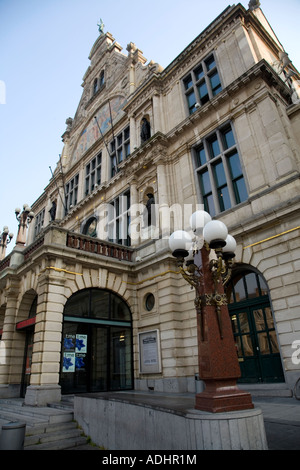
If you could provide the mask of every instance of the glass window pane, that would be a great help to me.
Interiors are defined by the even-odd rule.
[[[130,321],[131,317],[129,309],[123,300],[117,296],[112,294],[111,297],[111,318],[116,320],[125,321]]]
[[[197,68],[194,73],[195,73],[195,75],[196,81],[202,78],[204,75],[203,67],[201,66]]]
[[[107,390],[107,370],[108,366],[107,353],[107,329],[93,327],[92,334],[92,355],[93,359],[90,374],[91,374],[90,381],[91,379],[90,390],[91,391]]]
[[[111,328],[110,337],[110,388],[113,390],[124,389],[128,389],[132,388],[132,370],[131,365],[132,361],[131,342],[131,332],[129,329],[119,328]]]
[[[246,299],[246,294],[244,286],[243,278],[241,278],[235,285],[234,287],[236,302],[239,302]]]
[[[69,316],[88,317],[89,313],[89,295],[90,295],[88,290],[83,290],[71,296],[68,300],[65,306],[64,311],[64,315]]]
[[[259,282],[261,291],[261,295],[267,295],[268,293],[268,288],[266,283],[262,277],[260,275],[259,280]]]
[[[257,310],[253,310],[253,315],[255,322],[256,331],[265,331],[266,329],[264,317],[263,313],[263,309],[255,309]]]
[[[268,336],[266,332],[262,332],[264,333],[260,333],[257,335],[258,341],[260,354],[264,355],[265,354],[270,354],[270,349],[269,345]]]
[[[275,330],[271,331],[269,331],[269,338],[272,351],[273,354],[279,353],[279,349],[278,345],[277,336]]]
[[[220,207],[221,212],[222,211],[224,211],[230,208],[231,206],[231,204],[229,192],[227,185],[223,187],[218,191]]]
[[[200,175],[201,181],[202,190],[203,194],[204,195],[211,192],[211,187],[209,175],[208,171],[207,171],[205,172],[204,172]]]
[[[253,346],[250,335],[244,335],[241,337],[243,346],[244,356],[253,356],[254,354],[253,350]]]
[[[248,199],[248,194],[244,179],[242,176],[241,178],[235,181],[234,183],[234,187],[236,195],[237,203],[240,203]]]
[[[206,157],[204,148],[203,146],[196,150],[196,166],[197,168],[205,164],[206,162]]]
[[[95,289],[93,289],[91,295],[91,307],[90,305],[91,313],[91,317],[96,318],[108,318],[109,312],[109,292]]]
[[[210,76],[210,79],[211,85],[213,96],[214,96],[219,93],[222,89],[218,73],[216,72]]]
[[[258,286],[257,282],[257,278],[255,273],[250,273],[245,276],[246,286],[248,295],[248,299],[249,298],[259,297],[260,295]]]
[[[273,315],[270,307],[266,307],[264,310],[266,323],[268,328],[271,329],[275,328]]]
[[[194,91],[193,91],[188,94],[187,95],[187,99],[190,112],[191,113],[193,113],[194,112],[196,108],[195,109],[196,100]]]
[[[203,198],[204,202],[205,210],[207,212],[213,217],[216,215],[215,206],[214,202],[213,197],[212,195],[208,195]]]
[[[206,66],[208,71],[212,69],[216,65],[215,62],[214,58],[215,57],[211,56],[205,61]]]
[[[192,78],[190,74],[185,80],[184,78],[184,85],[186,90],[188,90],[193,84]]]
[[[226,178],[222,162],[221,162],[214,166],[214,169],[217,186],[219,187],[225,184],[226,184]]]
[[[203,104],[209,99],[207,87],[205,81],[203,81],[198,87],[199,94],[202,105]]]
[[[225,130],[224,130],[222,134],[223,136],[223,144],[225,149],[227,149],[235,145],[235,141],[232,129],[230,128]]]
[[[230,167],[232,178],[236,178],[242,175],[242,171],[239,157],[238,153],[234,153],[236,154],[231,155],[228,160],[229,160]]]
[[[217,137],[216,135],[215,137],[209,140],[209,144],[210,154],[211,158],[213,158],[218,155],[220,154],[220,149]]]

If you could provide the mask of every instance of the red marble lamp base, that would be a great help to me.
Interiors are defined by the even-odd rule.
[[[236,384],[236,380],[224,379],[226,380],[213,380],[205,381],[206,388],[203,392],[196,394],[195,409],[214,413],[219,412],[224,412],[235,411],[254,408],[254,407],[250,393],[239,389]]]

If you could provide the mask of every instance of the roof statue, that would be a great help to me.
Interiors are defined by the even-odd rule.
[[[250,10],[254,10],[260,7],[260,1],[258,0],[250,0],[248,6]]]
[[[97,24],[99,32],[100,35],[104,33],[104,28],[105,26],[101,18],[100,17],[100,22],[98,23]]]

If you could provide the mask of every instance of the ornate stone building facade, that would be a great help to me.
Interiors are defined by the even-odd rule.
[[[226,224],[238,245],[232,276],[227,286],[229,307],[241,370],[241,383],[285,383],[291,390],[299,376],[300,312],[299,170],[300,164],[300,132],[299,75],[257,3],[251,1],[247,10],[240,4],[225,9],[165,70],[152,61],[148,62],[141,51],[131,42],[125,53],[110,33],[101,31],[89,54],[90,65],[84,76],[82,96],[75,117],[67,119],[61,158],[45,191],[32,205],[34,216],[24,241],[27,219],[21,225],[15,249],[0,262],[0,396],[24,396],[27,404],[42,404],[60,399],[61,394],[130,389],[181,392],[195,390],[198,371],[198,354],[194,292],[181,277],[168,245],[169,235],[177,228],[189,229],[189,217],[199,206]]]

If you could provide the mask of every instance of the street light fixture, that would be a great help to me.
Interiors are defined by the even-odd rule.
[[[26,231],[29,225],[34,217],[34,213],[32,212],[31,207],[24,203],[23,207],[23,211],[21,213],[21,209],[17,208],[15,210],[16,219],[19,221],[18,235],[17,236],[16,245],[21,245],[21,246],[25,245],[26,241]]]
[[[196,290],[195,303],[197,315],[198,345],[199,375],[205,385],[205,391],[196,394],[195,408],[203,411],[216,412],[231,411],[254,408],[250,393],[242,391],[237,387],[237,380],[240,376],[240,370],[227,303],[227,297],[223,287],[231,276],[234,254],[236,247],[236,241],[228,232],[226,225],[220,221],[211,219],[210,215],[204,211],[197,211],[189,218],[194,237],[184,230],[176,231],[170,236],[169,243],[173,256],[177,258],[177,264],[183,277]]]
[[[0,250],[1,248],[0,255],[0,260],[4,259],[5,257],[7,245],[9,244],[13,237],[13,234],[9,232],[9,230],[7,226],[5,226],[4,225],[2,234],[0,236]]]

